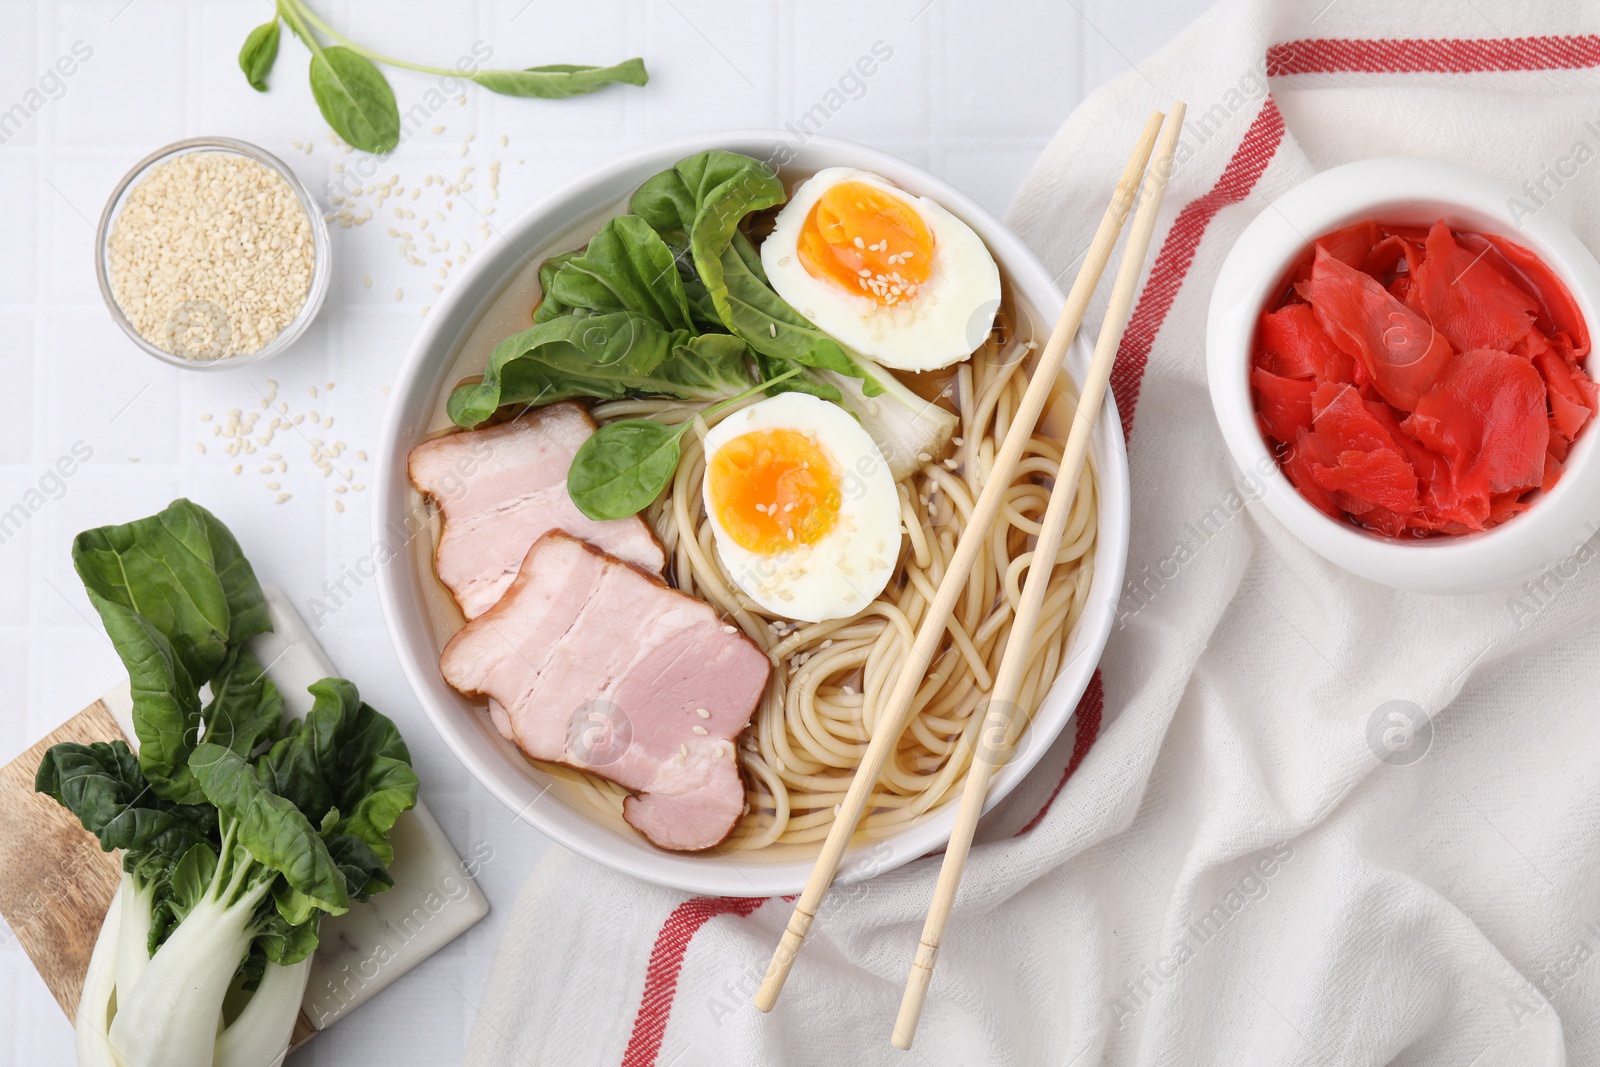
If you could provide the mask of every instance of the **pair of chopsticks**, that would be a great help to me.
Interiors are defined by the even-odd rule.
[[[1064,453],[1035,544],[1022,595],[985,709],[986,730],[1007,738],[1026,663],[1027,640],[1043,604],[1108,381],[1128,320],[1171,170],[1186,108],[1178,101],[1168,116],[1153,111],[1143,130],[1036,367],[1012,423],[886,705],[753,1003],[762,1011],[772,1010],[875,786],[906,725],[912,701],[937,650],[1021,456],[1050,397],[1068,347],[1079,328],[1143,180],[1143,196],[1124,249],[1091,365],[1084,381]],[[910,1049],[940,946],[997,760],[975,752],[892,1037],[895,1047]],[[1154,150],[1155,164],[1145,171]]]

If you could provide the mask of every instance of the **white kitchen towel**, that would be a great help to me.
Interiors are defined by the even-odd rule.
[[[1012,225],[1068,280],[1147,110],[1182,97],[1191,110],[1153,261],[1121,353],[1114,386],[1131,447],[1133,529],[1128,584],[1097,686],[1043,765],[988,823],[974,851],[913,1052],[893,1051],[888,1036],[939,861],[928,858],[847,890],[810,940],[774,1013],[763,1016],[748,1001],[791,909],[785,901],[685,899],[553,849],[515,905],[473,1035],[467,1064],[782,1065],[1421,1065],[1600,1065],[1600,724],[1600,570],[1588,545],[1524,588],[1462,599],[1403,594],[1351,577],[1314,556],[1266,514],[1226,452],[1208,404],[1202,337],[1212,279],[1237,234],[1266,204],[1323,167],[1390,153],[1441,158],[1476,167],[1523,190],[1526,210],[1555,211],[1594,246],[1600,227],[1600,12],[1593,3],[1490,0],[1226,0],[1159,54],[1092,96],[1063,126],[1020,192]]]

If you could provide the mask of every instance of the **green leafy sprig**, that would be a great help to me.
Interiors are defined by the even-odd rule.
[[[444,77],[465,78],[492,92],[508,96],[556,99],[587,94],[614,83],[643,86],[649,80],[642,59],[636,57],[608,67],[555,64],[516,70],[461,70],[417,64],[378,53],[351,40],[322,19],[304,0],[276,0],[275,17],[250,32],[239,54],[239,65],[250,85],[258,91],[267,92],[267,80],[279,52],[281,22],[311,50],[310,82],[314,98],[327,122],[344,141],[357,149],[377,153],[392,151],[399,143],[402,125],[394,94],[378,64]]]

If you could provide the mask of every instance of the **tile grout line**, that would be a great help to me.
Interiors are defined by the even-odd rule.
[[[34,199],[34,252],[42,261],[42,268],[34,280],[34,297],[30,385],[33,428],[28,467],[35,470],[39,457],[47,454],[44,445],[48,418],[39,418],[48,394],[37,368],[46,362],[48,290],[53,274],[55,241],[47,240],[43,230],[47,224],[43,212],[47,150],[56,143],[57,109],[49,108],[35,128],[34,151],[30,176]],[[31,631],[37,628],[43,600],[41,586],[44,580],[44,539],[30,529],[25,551],[29,571],[27,615]],[[30,640],[24,661],[27,674],[25,682],[30,708],[44,706],[42,648],[36,640]],[[47,0],[36,0],[33,66],[36,70],[54,38],[54,17]]]

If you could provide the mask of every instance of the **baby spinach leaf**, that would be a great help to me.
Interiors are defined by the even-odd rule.
[[[707,288],[691,270],[683,280],[686,297],[690,306],[691,315],[695,328],[702,332],[720,333],[726,331],[726,326],[721,322]]]
[[[642,58],[636,57],[614,65],[605,67],[564,64],[553,64],[514,71],[488,70],[471,75],[472,80],[488,90],[503,95],[557,99],[591,93],[610,84],[619,83],[641,86],[649,81]]]
[[[722,334],[693,337],[686,331],[668,331],[646,316],[632,311],[563,314],[503,340],[494,351],[481,381],[457,387],[446,406],[452,421],[469,429],[487,420],[501,405],[550,403],[576,397],[612,399],[633,395],[667,396],[708,401],[749,386],[748,351],[740,341]]]
[[[698,400],[727,396],[732,389],[748,389],[751,382],[748,345],[730,334],[709,333],[690,337],[675,335],[672,363],[673,378],[681,389],[692,391]]]
[[[596,312],[631,311],[647,316],[667,330],[688,330],[692,326],[690,309],[673,253],[646,221],[634,215],[624,215],[608,220],[580,254],[567,257],[543,284],[547,300],[553,298],[561,309],[578,308]]]
[[[567,491],[578,509],[593,520],[623,519],[648,507],[661,493],[676,471],[680,455],[680,440],[687,425],[670,426],[647,419],[631,419],[608,423],[591,435],[577,451],[568,471]]]
[[[646,180],[630,199],[629,211],[645,219],[677,253],[688,250],[698,241],[704,251],[718,254],[741,219],[751,211],[780,204],[785,198],[783,187],[770,167],[750,156],[714,149],[691,156]],[[700,256],[696,256],[696,268],[701,267]]]
[[[397,147],[401,128],[398,108],[392,90],[384,76],[370,60],[345,46],[333,46],[314,50],[310,71],[310,82],[314,98],[330,126],[350,145],[361,150],[376,153],[388,152]]]
[[[677,254],[690,256],[707,300],[721,326],[744,340],[759,355],[767,358],[767,369],[775,359],[834,371],[865,380],[868,396],[882,390],[839,343],[820,330],[773,291],[760,264],[759,254],[737,227],[746,214],[785,202],[783,186],[769,166],[751,157],[715,149],[688,158],[648,179],[630,200],[630,210],[648,222]],[[832,386],[798,378],[787,387],[838,400],[839,394]]]
[[[334,915],[348,910],[349,901],[343,880],[317,830],[293,802],[268,790],[238,753],[218,745],[199,744],[190,757],[190,767],[205,796],[233,828],[238,843],[261,865],[280,873],[289,886],[305,896],[315,907]]]
[[[532,316],[534,323],[540,323],[566,313],[569,309],[558,300],[553,297],[551,292],[555,276],[565,263],[582,255],[583,249],[551,255],[541,263],[538,269],[538,278],[542,296]]]
[[[652,504],[675,475],[680,457],[682,436],[696,423],[692,418],[672,427],[649,419],[627,419],[603,425],[581,445],[569,468],[567,484],[569,496],[582,513],[595,520],[618,519],[635,514]],[[800,375],[801,367],[790,367],[786,372],[705,408],[699,415],[706,417]],[[710,340],[714,334],[696,340]]]
[[[275,16],[272,20],[252,30],[241,49],[238,59],[239,65],[251,86],[259,92],[266,92],[268,88],[266,79],[273,67],[278,54],[280,39],[279,20]]]
[[[883,390],[839,343],[811,323],[771,289],[759,272],[759,260],[755,269],[750,265],[755,253],[742,234],[736,234],[720,259],[724,285],[721,311],[730,330],[743,339],[761,356],[833,371],[863,380],[867,396],[877,396]]]

